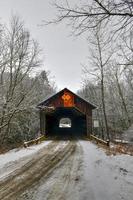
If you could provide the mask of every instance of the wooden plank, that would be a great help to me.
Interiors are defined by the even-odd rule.
[[[41,136],[35,139],[29,141],[25,141],[24,144],[24,146],[25,148],[29,146],[35,144],[39,144],[43,139],[44,141],[45,136],[43,136],[45,135]]]
[[[87,131],[87,136],[91,136],[89,135],[92,134],[92,116],[90,116],[86,115],[86,119]]]
[[[95,136],[91,134],[90,137],[90,139],[94,139],[98,144],[98,142],[106,145],[109,146],[109,141],[106,141]]]
[[[44,130],[45,132],[44,127],[44,122],[45,124],[44,119],[44,114],[42,110],[40,110],[40,134],[44,134]]]

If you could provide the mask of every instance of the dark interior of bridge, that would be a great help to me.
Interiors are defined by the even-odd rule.
[[[45,120],[46,126],[46,136],[49,137],[53,137],[59,139],[74,139],[83,138],[85,137],[87,132],[86,129],[86,116],[74,107],[70,108],[63,107],[59,107],[53,112],[46,115],[46,122]]]

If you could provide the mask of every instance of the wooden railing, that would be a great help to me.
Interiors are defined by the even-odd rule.
[[[113,143],[120,144],[129,144],[130,142],[126,140],[122,139],[115,139],[114,138]]]
[[[44,134],[43,136],[41,136],[35,139],[28,141],[24,141],[24,146],[25,148],[34,144],[38,144],[45,139],[45,138]]]
[[[97,143],[101,143],[105,145],[109,146],[109,141],[106,141],[91,134],[90,137],[90,139],[92,139],[96,141]]]

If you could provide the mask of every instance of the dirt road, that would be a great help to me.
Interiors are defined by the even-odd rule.
[[[74,142],[76,144],[73,144],[75,149],[69,156],[69,157],[62,162],[60,164],[53,173],[48,176],[43,178],[32,188],[31,189],[24,192],[19,199],[24,200],[24,199],[49,200],[65,200],[69,199],[72,200],[76,200],[80,199],[81,191],[83,188],[82,174],[82,154],[82,148],[78,144]]]
[[[127,200],[131,200],[133,195],[133,171],[132,167],[133,161],[132,156],[118,155],[120,156],[107,156],[105,152],[101,149],[100,149],[95,145],[88,141],[53,141],[45,147],[32,156],[30,160],[28,158],[25,164],[23,160],[21,161],[23,165],[18,169],[12,172],[7,178],[0,181],[0,200],[69,200]]]
[[[13,200],[18,198],[19,200],[19,195],[24,191],[29,188],[35,184],[39,181],[41,177],[44,177],[49,174],[60,161],[62,162],[69,156],[74,152],[76,145],[74,142],[64,142],[54,141],[45,148],[40,150],[31,160],[21,167],[21,168],[14,171],[5,179],[1,181],[0,182],[0,199],[5,200]]]

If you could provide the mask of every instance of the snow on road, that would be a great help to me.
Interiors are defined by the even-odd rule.
[[[0,157],[0,180],[9,174],[9,173],[18,168],[22,166],[21,165],[25,164],[25,163],[32,158],[29,156],[33,156],[36,153],[41,149],[50,143],[52,141],[45,141],[41,143],[40,144],[31,146],[26,148],[18,148],[11,150],[8,152],[4,154],[1,154]]]
[[[108,156],[106,154],[103,150],[99,148],[95,145],[89,142],[85,141],[80,141],[80,143],[83,149],[83,161],[84,159],[83,166],[83,172],[84,170],[83,177],[84,181],[86,182],[84,190],[84,193],[86,193],[86,199],[95,200],[131,200],[133,199],[133,157],[128,155],[124,155]]]
[[[114,156],[112,155],[108,156],[104,150],[100,148],[96,145],[88,141],[80,141],[76,143],[77,147],[74,153],[65,161],[60,166],[55,169],[51,175],[47,179],[42,177],[42,179],[36,184],[35,188],[31,188],[31,189],[24,192],[20,199],[25,200],[37,200],[35,199],[42,200],[75,200],[133,200],[133,157],[128,155],[118,155]]]
[[[59,146],[58,144],[54,150],[56,153],[57,150],[62,148],[67,145],[69,141],[61,141],[63,142],[59,143]]]
[[[51,143],[34,154],[30,160],[18,169],[9,174],[6,178],[1,181],[0,182],[0,199],[7,200],[20,200],[20,196],[23,191],[24,193],[26,189],[28,189],[32,188],[32,194],[34,191],[33,186],[38,184],[40,180],[40,179],[44,178],[45,179],[52,173],[59,163],[68,158],[72,156],[69,156],[74,152],[76,147],[76,143],[69,141],[65,146],[65,142],[62,141],[52,141]],[[27,195],[23,198],[22,196],[22,200],[27,199]],[[56,148],[58,145],[62,148]],[[63,142],[63,145],[60,145],[62,142]],[[55,148],[56,150],[56,152],[55,153]]]
[[[60,165],[59,164],[47,177],[45,173],[44,176],[32,186],[22,193],[18,198],[20,200],[57,200],[107,200],[133,200],[133,157],[128,155],[123,154],[114,156],[106,154],[105,150],[92,143],[88,141],[81,141],[73,141],[73,145],[76,145],[76,147],[72,154],[68,155],[67,159],[62,160]],[[0,173],[3,167],[4,171],[8,163],[12,162],[16,162],[16,166],[18,165],[17,161],[21,160],[26,163],[26,159],[29,159],[30,155],[38,157],[37,151],[41,148],[50,143],[49,142],[45,142],[37,146],[33,146],[26,149],[18,150],[14,150],[4,155],[0,155],[0,162],[2,161],[2,156],[5,156],[4,164],[5,165],[0,164]],[[56,145],[55,145],[51,151],[51,155],[54,159],[54,155],[57,151],[64,152],[65,147],[67,148],[68,141],[61,141]],[[49,157],[49,152],[51,148],[45,153],[45,157]],[[31,151],[32,154],[28,153],[24,151]],[[19,152],[17,156],[13,156],[13,154],[17,154]],[[46,163],[44,162],[43,169]],[[21,158],[22,155],[26,157]],[[9,158],[8,162],[5,161]],[[56,157],[60,157],[60,154]]]

